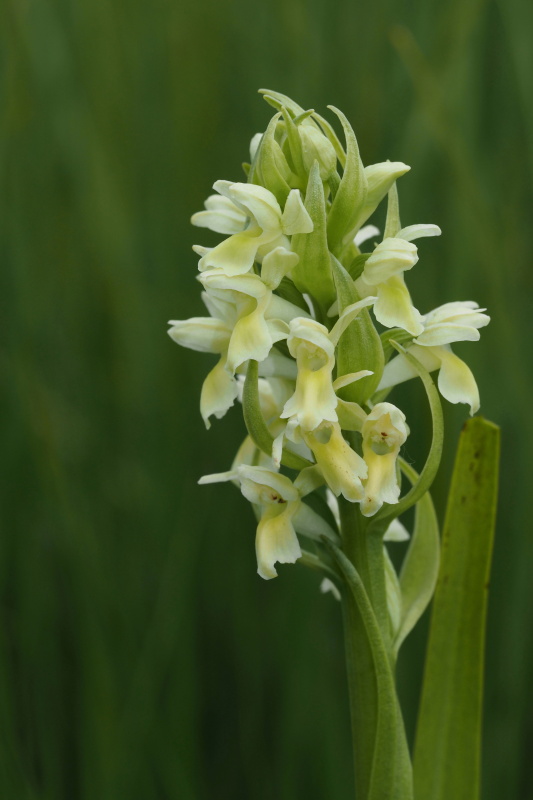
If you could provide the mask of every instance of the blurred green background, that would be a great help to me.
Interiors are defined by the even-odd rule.
[[[188,224],[218,178],[240,180],[250,137],[265,127],[271,111],[255,92],[264,85],[323,113],[328,102],[343,108],[357,132],[364,161],[403,160],[413,169],[399,184],[403,223],[433,222],[443,227],[443,238],[420,244],[421,260],[409,283],[421,311],[454,299],[476,299],[494,319],[478,345],[457,346],[479,377],[483,414],[503,427],[501,501],[490,602],[485,699],[484,799],[533,799],[531,744],[533,732],[533,619],[531,495],[533,432],[530,339],[532,296],[533,59],[531,41],[533,7],[524,0],[451,0],[447,2],[287,0],[196,0],[4,0],[1,15],[2,208],[1,215],[2,386],[0,588],[0,795],[7,800],[190,800],[329,798],[347,800],[354,795],[339,606],[318,592],[319,578],[299,567],[282,567],[278,581],[262,582],[255,573],[254,524],[249,506],[231,486],[197,487],[201,474],[227,469],[244,427],[237,409],[206,433],[198,411],[200,385],[213,359],[178,348],[166,335],[166,321],[202,313],[192,244],[210,238]],[[416,711],[426,620],[404,647],[398,679],[411,735]],[[457,436],[468,409],[446,405],[447,447],[435,494],[441,518]],[[409,385],[398,394],[412,429],[428,434],[422,391]],[[427,443],[410,444],[408,457],[419,464]]]

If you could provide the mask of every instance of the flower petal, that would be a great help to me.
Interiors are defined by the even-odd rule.
[[[263,260],[261,270],[261,278],[267,287],[273,290],[276,289],[286,275],[295,267],[299,260],[299,256],[283,247],[277,247],[268,253]]]
[[[201,211],[194,214],[191,219],[191,223],[196,226],[210,229],[218,233],[229,235],[239,233],[245,229],[247,220],[246,214],[240,209],[229,198],[218,195],[211,195],[205,202],[205,211]]]
[[[260,241],[258,236],[246,232],[231,236],[220,243],[200,259],[199,267],[201,271],[211,268],[220,268],[226,275],[231,276],[241,275],[248,272],[252,268]]]
[[[409,242],[419,238],[438,236],[442,233],[440,228],[436,225],[432,224],[415,224],[401,229],[397,234],[397,237]]]
[[[438,386],[442,395],[451,403],[465,403],[470,405],[470,414],[472,415],[478,411],[480,406],[479,391],[473,374],[468,366],[455,354],[447,347],[434,348],[434,354],[441,359],[441,367],[438,378]]]
[[[200,411],[205,423],[207,429],[211,428],[209,418],[213,415],[218,419],[222,418],[233,404],[237,396],[237,385],[236,381],[230,373],[225,369],[225,357],[224,354],[217,364],[207,376],[203,383],[200,400]]]
[[[187,320],[175,320],[168,322],[172,326],[167,333],[177,343],[190,349],[201,352],[218,353],[224,352],[228,345],[231,334],[231,328],[222,320],[209,317],[194,317]]]
[[[370,224],[361,228],[355,236],[354,240],[354,244],[358,247],[366,241],[372,237],[380,235],[380,230],[374,225]]]
[[[295,563],[297,559],[301,557],[302,553],[292,522],[292,518],[298,509],[300,501],[289,503],[280,511],[273,506],[266,509],[257,527],[256,540],[256,552],[258,567],[258,574],[263,578],[268,580],[277,577],[277,572],[274,566],[276,562],[283,563]]]
[[[273,345],[272,336],[264,316],[265,302],[269,302],[266,296],[263,301],[259,302],[255,310],[239,319],[235,325],[231,337],[228,350],[227,369],[234,373],[237,368],[247,360],[252,359],[260,362],[267,358]]]
[[[413,306],[410,295],[402,276],[394,276],[376,288],[378,298],[374,306],[375,318],[387,328],[400,327],[407,331],[415,336],[421,334],[424,330],[421,316],[417,309]]]
[[[247,209],[254,218],[261,230],[265,232],[281,233],[281,209],[278,202],[275,197],[268,189],[254,184],[242,183],[232,183],[228,190],[228,193],[231,199],[236,201],[242,206]]]

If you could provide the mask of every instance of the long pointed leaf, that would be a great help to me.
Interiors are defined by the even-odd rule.
[[[416,800],[478,800],[480,793],[480,762],[483,668],[487,596],[496,509],[499,451],[499,428],[479,417],[467,421],[460,438],[443,532],[442,562],[434,601],[414,756],[415,792]]]

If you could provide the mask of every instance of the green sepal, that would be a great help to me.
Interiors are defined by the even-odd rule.
[[[372,695],[363,701],[373,705],[366,734],[368,738],[375,735],[371,747],[371,763],[366,765],[366,770],[369,774],[368,788],[364,796],[365,800],[383,800],[388,797],[400,800],[412,800],[412,773],[410,759],[390,661],[375,614],[360,575],[345,553],[325,538],[323,543],[343,576],[346,586],[357,609],[357,635],[360,639],[361,648],[369,651],[374,685]],[[350,664],[351,669],[369,668],[361,660],[361,664]]]
[[[258,381],[258,362],[254,360],[249,360],[246,378],[244,383],[242,403],[244,419],[248,433],[255,444],[266,454],[271,457],[274,440],[267,426],[260,408]],[[287,467],[298,470],[311,466],[311,462],[284,448],[281,461]]]
[[[500,440],[498,427],[480,417],[474,417],[466,423],[461,434],[453,473],[443,532],[442,561],[433,606],[414,754],[414,777],[416,796],[424,800],[479,800],[481,747],[483,668],[488,587],[496,513]]]
[[[341,182],[328,215],[328,238],[330,250],[336,255],[340,254],[356,225],[357,221],[364,206],[367,192],[367,183],[355,135],[345,115],[333,106],[328,107],[337,115],[343,127],[346,141],[346,161]]]
[[[248,162],[242,162],[241,166],[247,178],[249,177],[251,169],[251,164]]]
[[[438,577],[440,558],[440,543],[438,522],[431,495],[427,492],[416,505],[414,528],[402,565],[399,578],[401,595],[401,611],[400,624],[393,643],[395,655],[397,655],[401,645],[425,611],[433,596]],[[399,459],[401,469],[413,486],[419,477],[416,471],[402,459]]]
[[[337,377],[364,369],[370,370],[374,373],[342,389],[339,393],[343,399],[363,405],[377,388],[382,376],[384,364],[383,351],[380,338],[370,316],[368,309],[364,307],[342,335],[337,348],[336,360],[337,366]],[[351,277],[337,259],[333,255],[331,262],[337,293],[339,315],[348,306],[360,300]]]
[[[297,234],[292,237],[292,250],[301,257],[298,263],[291,272],[291,278],[299,291],[307,293],[317,300],[323,308],[329,307],[335,298],[335,287],[331,273],[330,256],[327,243],[326,214],[324,192],[318,162],[314,163],[310,173],[304,204],[313,222],[313,232],[306,234]]]
[[[394,340],[389,340],[392,345],[408,362],[418,374],[423,383],[428,400],[432,417],[432,441],[426,461],[418,479],[407,494],[396,504],[383,506],[381,510],[372,518],[371,527],[375,529],[379,527],[384,530],[391,520],[401,515],[419,501],[430,488],[439,467],[442,453],[444,430],[442,407],[438,391],[431,376],[421,363]]]

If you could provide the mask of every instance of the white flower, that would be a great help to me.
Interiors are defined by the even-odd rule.
[[[396,460],[401,446],[407,438],[408,430],[405,420],[405,415],[395,406],[386,402],[376,404],[366,419],[362,427],[363,447],[363,456],[368,469],[368,476],[364,484],[364,498],[361,503],[361,511],[364,516],[371,516],[377,512],[385,502],[391,504],[398,503],[400,489],[396,474]]]
[[[210,426],[210,416],[222,418],[234,402],[237,395],[237,386],[233,375],[226,370],[227,353],[232,334],[234,319],[233,309],[227,304],[210,298],[204,293],[202,297],[213,317],[196,317],[185,320],[171,320],[168,333],[174,341],[183,346],[197,351],[218,354],[220,358],[216,365],[209,373],[203,383],[200,400],[200,412],[208,429]]]
[[[378,244],[366,262],[362,275],[356,280],[356,286],[361,296],[376,294],[377,298],[374,307],[375,318],[386,327],[401,327],[415,336],[421,334],[423,330],[422,318],[417,309],[413,306],[409,292],[406,286],[403,273],[413,267],[418,261],[417,247],[411,241],[420,237],[440,235],[441,231],[436,225],[413,225],[400,230],[395,237],[388,237]]]
[[[193,215],[192,224],[231,235],[218,245],[204,253],[199,263],[199,269],[219,268],[228,276],[243,275],[251,269],[256,259],[260,259],[273,249],[280,246],[289,249],[290,243],[287,237],[299,233],[310,233],[313,229],[313,223],[303,204],[299,190],[290,190],[283,212],[275,196],[264,187],[252,184],[217,181],[213,186],[222,197],[215,195],[209,197],[205,204],[206,210]]]
[[[473,415],[479,408],[479,391],[474,377],[468,366],[452,351],[450,344],[457,341],[475,341],[480,339],[479,329],[489,323],[490,317],[472,301],[459,301],[445,304],[428,313],[423,319],[423,330],[408,349],[409,353],[419,360],[428,371],[439,370],[438,385],[441,394],[452,403],[467,403]],[[416,372],[400,354],[386,365],[378,390],[388,388],[416,376]]]
[[[303,431],[311,431],[317,428],[323,421],[338,422],[337,407],[341,401],[336,394],[336,390],[371,374],[367,369],[341,377],[333,383],[332,374],[335,364],[335,348],[344,330],[363,308],[371,304],[375,298],[368,297],[347,307],[331,331],[315,320],[299,317],[290,321],[287,343],[291,355],[296,359],[298,369],[295,392],[285,405],[281,417],[290,420],[291,428],[299,427]]]
[[[335,537],[335,533],[321,518],[302,502],[301,498],[316,488],[317,482],[313,469],[303,471],[293,484],[289,478],[263,466],[251,466],[242,464],[230,472],[203,476],[198,483],[203,484],[227,481],[235,481],[240,484],[241,492],[257,509],[259,520],[256,533],[256,552],[258,567],[258,574],[266,580],[277,576],[275,563],[295,563],[302,554],[296,531],[314,538],[324,536]]]
[[[342,494],[346,499],[352,502],[358,502],[364,497],[364,491],[362,481],[366,478],[368,473],[365,461],[350,446],[343,436],[339,424],[334,422],[322,422],[320,426],[313,431],[302,434],[305,442],[312,451],[315,457],[321,473],[327,485],[336,497]]]

